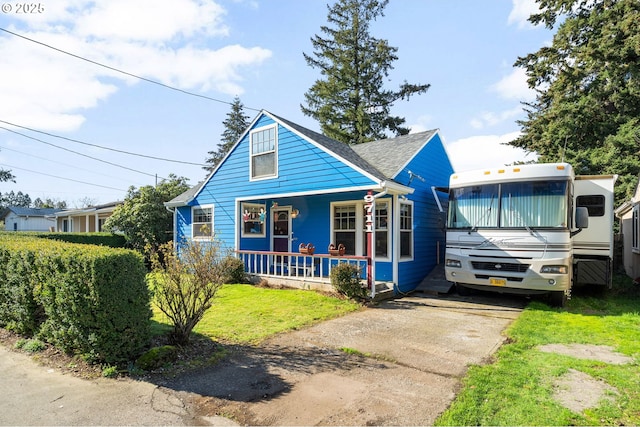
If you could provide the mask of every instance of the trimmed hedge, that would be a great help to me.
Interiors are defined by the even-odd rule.
[[[37,336],[70,353],[79,354],[94,362],[117,363],[134,359],[148,343],[150,335],[150,294],[145,281],[146,271],[142,256],[134,251],[89,245],[82,245],[24,236],[11,236],[0,234],[0,298],[0,325],[26,335]]]
[[[85,233],[53,232],[17,232],[18,235],[48,239],[62,241],[70,243],[86,244],[111,247],[114,248],[125,248],[127,244],[126,239],[123,235],[109,233],[105,232]],[[5,232],[11,234],[16,234],[16,232]]]

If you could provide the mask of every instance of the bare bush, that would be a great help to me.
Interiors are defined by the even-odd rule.
[[[149,279],[155,302],[160,310],[168,317],[173,324],[173,329],[169,337],[170,343],[178,345],[185,345],[189,343],[190,335],[193,329],[202,319],[207,310],[211,307],[217,292],[222,286],[227,273],[225,267],[225,258],[221,253],[220,242],[213,240],[201,241],[194,240],[185,242],[179,246],[179,251],[176,251],[172,242],[161,245],[159,249],[151,255],[151,259],[153,272]]]

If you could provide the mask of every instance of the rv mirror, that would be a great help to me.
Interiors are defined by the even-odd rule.
[[[589,218],[588,210],[587,207],[577,207],[576,210],[576,226],[579,230],[580,229],[588,228]]]

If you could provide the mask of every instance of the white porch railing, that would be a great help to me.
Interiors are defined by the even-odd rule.
[[[306,255],[299,253],[238,250],[236,254],[245,263],[245,270],[248,274],[252,275],[293,279],[300,279],[325,283],[329,283],[331,270],[339,263],[345,262],[356,266],[360,272],[360,276],[363,280],[367,280],[367,257],[359,256],[334,256],[327,254]]]

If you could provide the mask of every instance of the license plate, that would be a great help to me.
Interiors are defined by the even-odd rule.
[[[490,278],[490,284],[494,286],[505,286],[506,284],[506,279],[502,278]]]

